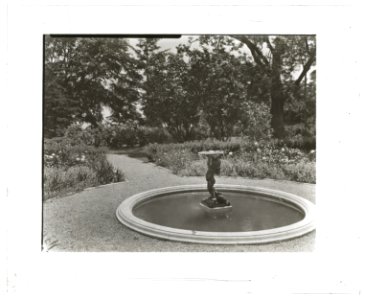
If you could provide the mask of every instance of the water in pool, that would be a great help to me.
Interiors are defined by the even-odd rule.
[[[223,196],[230,201],[233,207],[232,211],[227,218],[223,217],[214,218],[206,213],[200,206],[200,202],[209,196],[207,192],[193,192],[177,193],[159,196],[151,199],[137,206],[133,210],[133,214],[137,217],[146,221],[160,225],[174,228],[198,231],[225,232],[240,232],[255,231],[276,228],[296,223],[304,218],[304,214],[299,210],[276,201],[272,201],[274,198],[267,196],[250,193],[236,192],[223,192]]]

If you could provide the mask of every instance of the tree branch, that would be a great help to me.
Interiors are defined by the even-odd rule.
[[[267,66],[265,66],[257,55],[256,52],[254,52],[250,50],[255,62],[262,67],[264,68]]]
[[[308,54],[310,53],[309,49],[308,40],[309,39],[305,38],[305,42],[306,50]]]
[[[270,50],[272,54],[274,54],[274,50],[275,51],[269,39],[269,37],[266,37],[266,42],[268,46],[268,47]]]
[[[239,36],[231,36],[236,39],[237,39],[246,45],[249,49],[256,63],[262,66],[267,68],[269,67],[269,63],[265,56],[262,53],[260,49],[245,36],[237,35]]]
[[[295,85],[298,87],[300,84],[302,80],[309,70],[311,66],[315,60],[315,52],[316,54],[315,48],[312,52],[312,53],[305,65],[304,64],[303,69],[301,73],[295,82]]]

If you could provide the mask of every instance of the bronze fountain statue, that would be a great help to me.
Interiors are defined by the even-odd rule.
[[[215,182],[214,175],[220,175],[220,169],[221,163],[220,159],[224,153],[223,151],[216,151],[210,150],[212,151],[203,151],[198,154],[202,156],[207,157],[208,161],[207,162],[208,170],[206,174],[207,186],[208,191],[210,195],[209,197],[201,202],[201,206],[203,206],[206,211],[216,211],[221,210],[219,211],[225,212],[230,211],[232,207],[229,201],[223,197],[221,193],[215,190],[214,186]]]

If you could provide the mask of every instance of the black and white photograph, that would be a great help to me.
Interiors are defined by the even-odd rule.
[[[359,0],[292,0],[288,1],[242,0],[147,1],[143,0],[36,0],[13,0],[0,2],[0,98],[2,102],[0,172],[0,299],[156,299],[161,300],[212,299],[362,299],[364,291],[364,227],[363,175],[365,167],[363,134],[364,122],[364,4]]]
[[[315,205],[316,161],[316,36],[312,35],[210,35],[123,36],[44,36],[44,112],[43,234],[43,249],[47,251],[312,251],[315,243],[315,227],[313,213]]]

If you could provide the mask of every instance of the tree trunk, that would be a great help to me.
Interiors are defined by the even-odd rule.
[[[255,62],[271,79],[271,107],[270,111],[272,116],[271,125],[274,132],[274,136],[278,138],[284,138],[286,134],[284,124],[284,104],[287,97],[281,80],[282,62],[282,55],[287,51],[283,45],[279,43],[273,47],[268,36],[266,36],[266,43],[272,55],[272,62],[271,67],[267,58],[263,54],[262,50],[256,45],[254,40],[250,40],[247,36],[233,35],[232,38],[236,39],[245,44],[249,49]],[[307,51],[310,56],[305,64],[301,73],[297,80],[294,82],[294,86],[298,89],[303,78],[305,78],[307,73],[316,59],[316,50],[313,48],[310,54],[309,51],[308,42],[306,42]]]
[[[273,130],[274,137],[281,139],[285,137],[284,118],[284,101],[285,97],[283,94],[282,89],[282,85],[280,81],[280,76],[278,80],[278,78],[273,78],[272,80],[271,91],[271,106],[270,110],[272,117],[271,122],[271,126]]]
[[[273,52],[273,57],[271,77],[271,87],[270,91],[271,97],[271,106],[270,110],[272,117],[271,122],[271,126],[273,130],[274,137],[281,139],[285,137],[284,116],[284,107],[285,97],[283,89],[283,85],[281,81],[281,63],[282,65],[281,57],[281,53]]]

